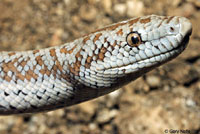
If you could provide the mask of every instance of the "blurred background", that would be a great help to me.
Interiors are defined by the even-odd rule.
[[[22,50],[39,49],[52,46],[60,45],[93,31],[106,25],[131,18],[136,16],[140,16],[152,14],[163,15],[175,15],[184,16],[190,19],[193,24],[193,33],[187,49],[176,59],[152,71],[126,86],[106,96],[74,106],[46,113],[42,113],[30,115],[0,116],[0,134],[164,134],[166,130],[180,130],[191,131],[185,134],[200,134],[200,0],[0,0],[0,50],[18,50]]]

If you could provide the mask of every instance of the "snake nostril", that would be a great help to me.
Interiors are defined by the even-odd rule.
[[[170,27],[170,31],[173,32],[174,32],[174,28],[172,27]]]

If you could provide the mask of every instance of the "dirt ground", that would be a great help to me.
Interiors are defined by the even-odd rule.
[[[184,16],[190,19],[193,24],[193,33],[188,47],[181,55],[174,60],[150,72],[144,76],[124,87],[106,96],[74,106],[46,113],[42,113],[30,115],[0,116],[0,134],[163,134],[168,133],[179,134],[200,134],[200,29],[200,0],[0,0],[0,50],[21,50],[38,49],[62,44],[72,40],[103,26],[136,16],[141,16],[150,14],[165,15],[175,15]]]

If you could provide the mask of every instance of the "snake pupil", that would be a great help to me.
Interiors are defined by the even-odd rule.
[[[134,36],[130,38],[132,39],[131,40],[133,44],[137,44],[139,41],[138,37]]]

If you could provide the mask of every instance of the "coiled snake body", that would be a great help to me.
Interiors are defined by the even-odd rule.
[[[154,68],[170,60],[175,57],[183,51],[188,43],[192,28],[191,24],[188,19],[181,17],[163,16],[149,15],[151,16],[140,17],[118,23],[112,25],[94,32],[64,45],[39,50],[16,52],[0,52],[0,114],[3,115],[23,113],[30,113],[56,109],[61,107],[73,105],[111,92],[129,82],[134,80]]]

